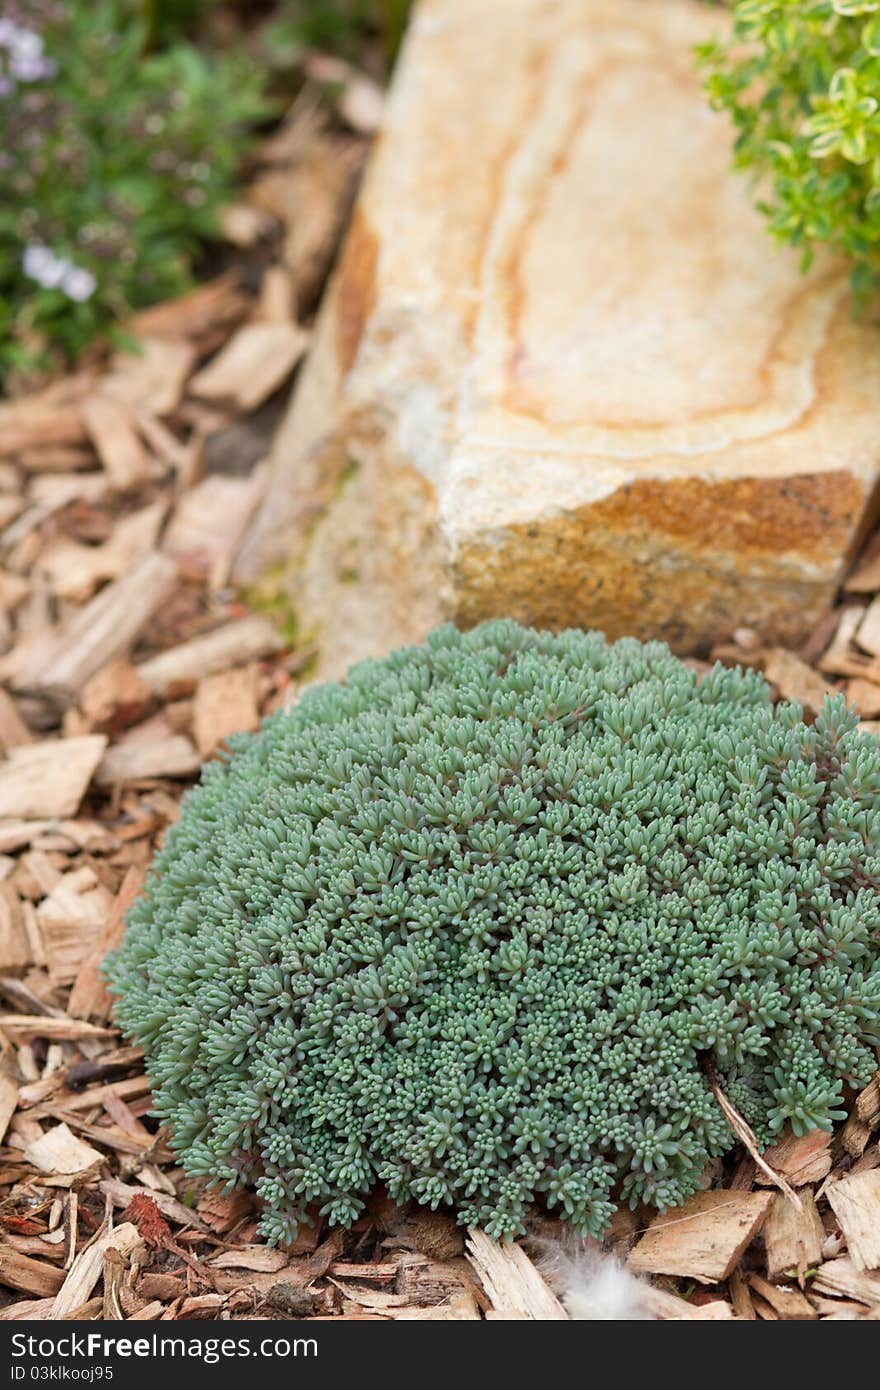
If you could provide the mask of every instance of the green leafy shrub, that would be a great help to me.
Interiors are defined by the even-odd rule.
[[[753,170],[761,181],[761,207],[775,236],[803,249],[806,269],[817,246],[825,244],[853,260],[853,289],[860,298],[880,285],[880,0],[740,0],[733,6],[733,38],[701,46],[698,54],[707,71],[707,90],[715,107],[729,111],[737,127],[736,165]]]
[[[389,60],[393,58],[403,35],[412,0],[280,0],[277,22],[271,25],[272,47],[280,47],[282,54],[292,44],[296,50],[318,48],[356,59],[361,58],[364,42],[377,35],[381,37],[386,56]]]
[[[144,21],[128,0],[21,0],[4,7],[0,30],[0,375],[72,356],[97,335],[107,332],[132,310],[183,289],[188,282],[191,262],[204,238],[217,234],[216,211],[231,195],[248,125],[266,112],[254,68],[236,58],[209,58],[187,42],[146,54]]]
[[[520,1231],[528,1204],[542,1199],[582,1232],[602,1233],[618,1201],[675,1205],[696,1188],[706,1160],[733,1145],[703,1068],[711,1060],[729,1097],[766,1141],[789,1121],[798,1134],[842,1118],[842,1085],[868,1081],[880,1032],[880,751],[838,699],[808,728],[795,705],[773,706],[762,677],[718,667],[701,682],[663,646],[572,631],[556,636],[497,621],[464,634],[443,627],[423,645],[352,669],[346,684],[315,688],[253,736],[238,736],[230,761],[208,765],[157,859],[147,892],[132,909],[124,943],[107,966],[123,1030],[144,1045],[157,1106],[189,1171],[230,1185],[254,1184],[266,1203],[262,1231],[271,1242],[290,1239],[311,1203],[343,1225],[354,1221],[377,1178],[399,1199],[446,1206],[497,1236]]]

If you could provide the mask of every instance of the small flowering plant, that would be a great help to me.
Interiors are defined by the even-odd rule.
[[[761,207],[775,236],[804,250],[803,265],[808,268],[816,248],[824,244],[851,259],[853,291],[860,298],[880,288],[880,0],[737,0],[733,7],[733,31],[729,40],[704,44],[697,52],[707,72],[707,89],[714,107],[729,111],[737,128],[736,165],[753,170],[759,179]]]
[[[97,335],[111,333],[130,311],[185,288],[192,260],[203,239],[217,234],[216,210],[230,197],[249,129],[268,112],[256,71],[245,59],[209,57],[182,40],[161,51],[146,52],[146,32],[130,0],[0,0],[0,381],[69,359]]]

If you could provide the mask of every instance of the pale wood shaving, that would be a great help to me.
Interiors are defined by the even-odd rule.
[[[678,1275],[695,1279],[703,1283],[716,1283],[728,1277],[744,1251],[761,1229],[774,1199],[771,1193],[747,1193],[714,1189],[694,1194],[679,1208],[655,1218],[648,1230],[628,1256],[629,1267],[637,1273]]]
[[[782,1274],[803,1273],[820,1261],[825,1232],[811,1189],[805,1188],[801,1190],[801,1210],[796,1209],[784,1196],[775,1197],[763,1231],[768,1277],[772,1279]]]
[[[87,398],[82,407],[82,417],[86,430],[113,485],[121,489],[134,487],[155,475],[152,462],[138,435],[130,408],[112,398],[99,393]]]
[[[52,693],[69,703],[88,678],[114,658],[127,652],[150,619],[169,600],[177,581],[177,567],[169,557],[153,552],[146,556],[126,575],[109,585],[78,613],[67,629],[54,640],[17,675],[18,688],[40,690]]]
[[[143,1242],[136,1226],[130,1223],[125,1223],[114,1229],[107,1230],[77,1256],[57,1294],[50,1317],[54,1320],[64,1319],[81,1307],[89,1298],[101,1277],[105,1261],[110,1251],[118,1251],[121,1255],[129,1254],[141,1246]]]
[[[227,625],[168,650],[136,667],[138,674],[156,695],[168,697],[172,693],[189,693],[203,677],[273,654],[283,649],[283,642],[274,626],[265,617],[253,616]]]
[[[874,1308],[880,1308],[880,1273],[868,1273],[861,1271],[850,1258],[840,1258],[824,1263],[819,1269],[811,1286],[814,1291],[831,1295],[840,1295]]]
[[[271,395],[285,381],[306,351],[310,340],[310,334],[293,323],[254,323],[241,328],[216,357],[191,380],[190,387],[195,394],[208,400],[226,403],[238,409],[253,410]]]
[[[568,1315],[521,1247],[509,1241],[494,1241],[478,1228],[469,1228],[467,1236],[467,1256],[478,1275],[490,1299],[494,1312],[503,1317],[532,1320],[568,1320]]]
[[[846,1238],[849,1257],[858,1270],[874,1270],[880,1268],[880,1169],[876,1169],[851,1175],[827,1186],[827,1197]]]
[[[72,1174],[81,1172],[101,1163],[104,1159],[102,1154],[76,1137],[65,1123],[60,1123],[44,1133],[24,1151],[24,1155],[27,1161],[46,1174]]]
[[[66,739],[62,745],[56,740],[36,742],[10,749],[5,762],[0,763],[0,817],[21,817],[27,819],[74,816],[78,810],[93,774],[107,746],[107,738],[102,735],[88,735],[83,737]]]

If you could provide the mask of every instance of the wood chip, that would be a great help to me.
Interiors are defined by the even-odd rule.
[[[14,975],[23,973],[30,964],[34,963],[34,955],[25,923],[22,903],[14,886],[5,882],[0,882],[0,972]]]
[[[764,674],[779,690],[784,699],[798,702],[801,706],[815,714],[822,708],[826,695],[833,693],[832,688],[809,666],[792,653],[782,648],[774,648],[767,653],[764,664]]]
[[[136,1227],[131,1223],[124,1223],[115,1229],[105,1231],[76,1257],[56,1297],[50,1317],[55,1320],[67,1318],[86,1303],[103,1274],[105,1261],[110,1251],[116,1251],[125,1256],[144,1244]]]
[[[293,167],[270,171],[255,182],[249,192],[250,200],[276,217],[286,228],[283,250],[284,260],[292,275],[299,312],[307,311],[314,303],[328,268],[336,253],[345,218],[350,206],[363,155],[361,142],[312,132],[306,147],[299,150]]]
[[[4,1073],[0,1073],[0,1144],[4,1140],[8,1126],[18,1105],[19,1097],[19,1087],[11,1078]]]
[[[75,1136],[66,1124],[62,1123],[44,1133],[41,1138],[28,1146],[24,1152],[25,1159],[44,1174],[73,1174],[85,1171],[103,1162],[105,1156]]]
[[[296,300],[294,283],[291,274],[284,266],[274,265],[267,268],[262,279],[259,298],[251,319],[252,322],[264,322],[273,323],[294,321],[296,311]]]
[[[855,640],[862,649],[875,657],[880,656],[880,597],[877,597],[868,607],[855,633]]]
[[[97,505],[107,500],[113,490],[109,476],[103,473],[76,474],[43,475],[33,479],[28,490],[30,499],[35,503],[33,525],[40,525],[46,517],[76,502],[92,505]],[[21,518],[21,526],[25,525],[25,518]]]
[[[473,1295],[463,1289],[456,1292],[446,1301],[441,1304],[423,1307],[415,1306],[404,1306],[393,1314],[395,1320],[481,1320],[479,1310]]]
[[[559,1301],[549,1288],[532,1262],[520,1246],[511,1241],[494,1241],[478,1228],[469,1228],[466,1241],[467,1258],[475,1269],[496,1313],[512,1319],[545,1320],[568,1320],[568,1316]]]
[[[84,849],[109,848],[112,837],[108,838],[102,828],[92,821],[84,819],[72,820],[43,819],[30,821],[17,820],[0,820],[0,853],[5,853],[36,842],[46,835],[54,832],[68,838],[72,844]]]
[[[239,1269],[261,1272],[277,1272],[285,1268],[289,1261],[289,1256],[286,1252],[264,1246],[244,1246],[222,1253],[212,1258],[210,1264],[212,1268]]]
[[[846,591],[854,593],[875,594],[880,588],[880,552],[872,555],[866,555],[858,562],[851,575],[845,580],[844,587]]]
[[[826,1195],[846,1238],[849,1257],[859,1271],[880,1269],[880,1169],[873,1170],[850,1175],[826,1186]]]
[[[123,517],[117,522],[109,539],[102,545],[87,545],[62,537],[50,543],[40,555],[35,572],[45,577],[56,596],[81,601],[90,598],[99,584],[124,576],[136,562],[149,555],[155,547],[167,508],[167,501],[161,500],[141,510]]]
[[[158,1301],[154,1301],[146,1304],[142,1307],[128,1315],[128,1321],[136,1320],[151,1321],[156,1321],[160,1319],[164,1311],[164,1304]]]
[[[108,586],[83,608],[59,637],[51,643],[48,652],[40,652],[17,677],[19,688],[49,693],[62,707],[73,702],[77,693],[88,679],[115,657],[126,654],[151,618],[168,600],[177,582],[177,567],[169,557],[153,552],[138,563],[124,576]]]
[[[226,738],[237,732],[255,730],[259,724],[257,667],[250,666],[205,677],[197,687],[193,710],[193,728],[197,747],[202,758],[208,758]]]
[[[38,475],[55,472],[71,472],[90,470],[94,467],[94,452],[91,447],[83,448],[59,445],[43,447],[36,447],[25,450],[16,455],[16,463],[26,473]]]
[[[97,393],[88,399],[82,406],[83,422],[103,466],[115,487],[123,491],[137,486],[155,476],[155,467],[138,435],[131,409],[117,400]]]
[[[151,1191],[150,1196],[163,1216],[185,1228],[205,1229],[205,1224],[197,1214],[178,1200],[158,1191]],[[114,1205],[126,1209],[135,1197],[144,1197],[145,1188],[127,1184],[115,1179],[106,1179],[100,1185],[100,1191],[110,1198]]]
[[[789,1134],[765,1151],[764,1158],[771,1167],[785,1176],[794,1187],[816,1183],[826,1176],[830,1170],[832,1161],[830,1147],[832,1135],[821,1131],[814,1131],[806,1135],[798,1137]],[[760,1171],[755,1180],[762,1185],[768,1180]]]
[[[861,1272],[852,1259],[841,1258],[822,1264],[810,1287],[817,1292],[849,1298],[873,1308],[880,1308],[880,1273]]]
[[[19,865],[17,880],[19,888],[29,896],[36,898],[51,893],[62,880],[61,873],[42,851],[34,850],[22,856]],[[89,872],[89,887],[94,885],[94,876]]]
[[[79,1111],[88,1111],[102,1106],[110,1093],[128,1099],[147,1096],[150,1092],[147,1078],[142,1075],[88,1088],[81,1092],[67,1092],[62,1074],[62,1088],[58,1095],[43,1104],[34,1106],[31,1113],[38,1117],[63,1118],[72,1124]],[[106,1036],[112,1036],[110,1030],[102,1030]],[[24,1104],[24,1087],[21,1100]]]
[[[41,1299],[56,1295],[63,1284],[65,1277],[64,1272],[47,1263],[22,1254],[7,1244],[0,1244],[0,1285],[36,1296]]]
[[[798,1288],[777,1285],[756,1274],[749,1277],[750,1287],[767,1302],[781,1320],[815,1320],[818,1316],[815,1310]]]
[[[0,817],[31,819],[72,816],[76,813],[107,745],[106,736],[97,734],[62,740],[48,740],[10,749],[7,759],[0,766]]]
[[[296,325],[280,323],[256,323],[242,327],[212,361],[191,379],[190,388],[193,393],[207,400],[225,403],[238,410],[249,412],[257,408],[283,383],[306,352],[310,339],[310,333]]]
[[[140,893],[145,877],[144,871],[136,867],[130,867],[119,890],[106,924],[83,960],[68,1001],[68,1013],[73,1017],[83,1019],[91,1018],[108,1019],[110,1014],[111,1001],[101,970],[103,960],[107,953],[121,945],[125,927],[125,915]]]
[[[856,1113],[863,1123],[872,1131],[880,1130],[880,1072],[878,1072],[867,1086],[856,1098]]]
[[[42,938],[50,976],[56,988],[73,984],[85,958],[103,930],[113,905],[113,897],[103,885],[97,882],[91,869],[83,868],[64,875],[37,909],[37,919]]]
[[[473,1292],[477,1289],[472,1270],[460,1257],[454,1256],[442,1262],[430,1259],[423,1255],[412,1252],[398,1257],[398,1272],[394,1287],[406,1295],[410,1303],[425,1305],[443,1303],[454,1293],[464,1287]]]
[[[231,272],[174,299],[168,300],[141,311],[130,321],[128,328],[138,340],[154,337],[178,341],[182,338],[190,338],[200,342],[226,332],[230,326],[242,318],[248,307],[248,298],[241,289],[236,275]]]
[[[854,1108],[848,1117],[838,1138],[838,1142],[845,1153],[854,1158],[860,1158],[870,1141],[872,1132],[869,1126],[865,1124]]]
[[[156,1299],[163,1304],[183,1295],[184,1285],[182,1279],[178,1276],[168,1274],[149,1272],[141,1275],[137,1284],[138,1294],[143,1297]]]
[[[649,1307],[657,1320],[732,1320],[735,1315],[731,1304],[721,1298],[710,1298],[703,1302],[698,1302],[667,1294],[663,1289],[649,1289],[645,1297]]]
[[[385,96],[383,89],[375,82],[360,73],[355,73],[346,84],[337,104],[337,109],[344,122],[359,134],[373,136],[380,130],[384,116]]]
[[[832,641],[818,662],[820,670],[829,674],[852,676],[863,675],[867,660],[855,653],[852,647],[852,641],[865,613],[865,605],[853,604],[841,609],[838,624]]]
[[[162,544],[163,551],[172,556],[187,573],[207,575],[211,589],[217,589],[226,584],[236,554],[265,489],[265,466],[259,466],[246,478],[211,475],[182,495],[169,522]]]
[[[77,411],[66,400],[54,401],[38,394],[10,403],[0,404],[0,453],[13,458],[25,449],[45,447],[51,445],[76,446],[86,442],[87,436]]]
[[[392,1293],[360,1284],[343,1284],[328,1274],[332,1284],[343,1294],[345,1308],[353,1307],[384,1313],[396,1312],[408,1302],[405,1295]]]
[[[91,731],[107,733],[118,733],[123,729],[140,721],[149,709],[151,694],[148,686],[125,658],[116,658],[98,671],[83,686],[79,704],[81,713]]]
[[[185,444],[160,420],[144,411],[137,411],[137,419],[140,432],[154,454],[171,470],[177,475],[176,480],[179,486],[189,486],[194,479],[193,475],[202,452],[202,439],[197,433]]]
[[[747,1282],[741,1270],[737,1268],[732,1271],[728,1281],[728,1288],[735,1316],[739,1319],[748,1320],[756,1320],[757,1315],[750,1295]]]
[[[0,756],[11,749],[34,743],[34,737],[19,713],[18,707],[12,698],[4,689],[0,688]]]
[[[12,521],[24,511],[25,499],[15,493],[11,495],[0,495],[0,531],[5,531]],[[8,545],[8,538],[3,537],[4,545]]]
[[[19,516],[25,505],[25,499],[19,495],[0,495],[0,530],[4,529]]]
[[[7,1014],[0,1014],[0,1031],[12,1038],[40,1037],[52,1041],[80,1041],[84,1039],[105,1039],[115,1037],[115,1030],[98,1026],[72,1018],[39,1015]]]
[[[629,1254],[628,1263],[633,1272],[677,1275],[696,1279],[704,1283],[717,1283],[727,1278],[748,1246],[760,1230],[774,1200],[774,1194],[760,1192],[748,1193],[718,1189],[694,1194],[682,1206],[655,1218],[648,1231]]]
[[[224,625],[211,632],[169,649],[137,666],[138,673],[155,695],[166,698],[189,694],[203,677],[263,658],[284,649],[284,642],[269,620],[260,616],[253,616]]]
[[[361,1280],[387,1286],[396,1280],[399,1267],[397,1262],[366,1262],[356,1263],[349,1261],[336,1261],[329,1268],[329,1273],[340,1279],[347,1280]]]
[[[188,777],[197,772],[201,765],[201,758],[191,741],[185,735],[171,735],[149,740],[140,739],[130,742],[120,742],[111,747],[97,768],[95,778],[97,786],[107,786],[165,778]]]
[[[120,353],[114,359],[111,372],[102,382],[102,393],[133,411],[145,411],[153,416],[161,418],[172,414],[180,404],[187,379],[197,360],[197,353],[192,344],[183,339],[140,337],[137,353]]]
[[[0,568],[0,609],[6,613],[12,613],[27,598],[31,588],[30,582],[22,576]]]
[[[227,1301],[226,1296],[216,1293],[208,1293],[185,1298],[179,1308],[175,1309],[173,1314],[174,1320],[181,1320],[207,1318],[219,1318],[222,1311]]]
[[[221,209],[219,215],[220,228],[225,238],[241,249],[250,249],[269,236],[276,230],[277,224],[274,218],[249,202],[237,202]]]
[[[880,714],[880,685],[862,678],[855,678],[848,682],[846,690],[847,702],[855,705],[857,711],[862,719],[873,719]]]
[[[42,1299],[17,1301],[0,1310],[0,1320],[45,1320],[50,1315],[54,1297]]]
[[[766,1253],[767,1273],[770,1279],[796,1271],[801,1273],[819,1263],[825,1236],[824,1228],[811,1189],[804,1188],[801,1192],[802,1208],[800,1212],[781,1195],[775,1198],[766,1221],[763,1234]]]
[[[867,1305],[850,1300],[826,1297],[811,1292],[811,1301],[822,1320],[856,1320],[867,1316],[870,1311]]]

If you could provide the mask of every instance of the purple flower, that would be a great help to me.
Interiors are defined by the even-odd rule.
[[[93,274],[85,268],[70,266],[62,279],[61,288],[70,299],[79,303],[86,301],[92,296],[97,286],[96,280]]]
[[[50,270],[54,262],[53,254],[46,246],[31,244],[25,250],[22,261],[22,268],[25,275],[39,283],[45,287],[46,282],[44,278]]]
[[[97,286],[95,276],[89,271],[54,253],[49,247],[34,243],[25,248],[22,260],[23,273],[45,289],[58,288],[71,300],[78,303],[84,302],[92,296]]]
[[[10,63],[10,73],[23,82],[33,82],[51,77],[55,74],[56,66],[54,62],[42,55],[32,55],[21,56],[13,54]]]
[[[11,79],[17,79],[25,84],[54,76],[56,69],[56,63],[45,55],[43,39],[41,35],[8,19],[0,19],[0,48],[7,49],[9,76],[3,79],[4,84],[0,89],[0,94],[7,95],[14,89],[14,82],[9,85]]]

